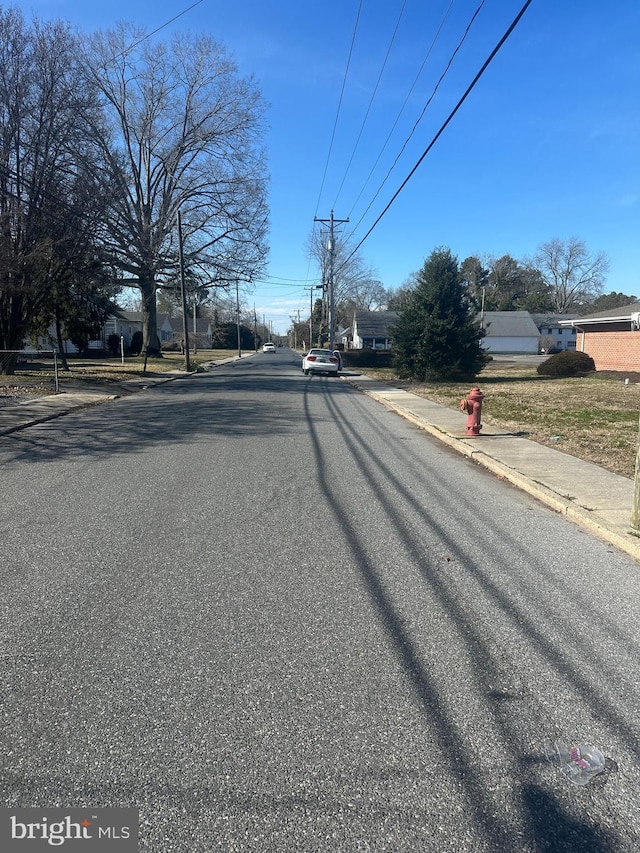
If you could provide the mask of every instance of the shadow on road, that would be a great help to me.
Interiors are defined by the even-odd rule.
[[[371,438],[342,418],[332,395],[327,395],[327,409],[333,412],[344,441],[370,486],[365,502],[376,501],[399,536],[404,549],[451,624],[457,643],[462,643],[473,674],[467,689],[483,698],[486,716],[497,734],[507,760],[512,789],[519,793],[519,824],[528,827],[527,849],[561,851],[587,850],[595,853],[620,849],[613,835],[601,830],[592,816],[571,802],[571,784],[557,776],[558,794],[538,786],[539,770],[532,765],[520,723],[522,718],[535,720],[533,736],[549,724],[526,680],[518,677],[517,651],[495,641],[491,618],[481,613],[487,601],[570,691],[578,695],[590,714],[603,721],[612,733],[640,760],[640,745],[636,729],[602,686],[619,675],[603,649],[601,655],[593,636],[595,630],[624,655],[633,660],[635,644],[603,616],[578,629],[572,610],[581,606],[579,590],[564,586],[551,571],[545,581],[550,588],[548,611],[539,576],[527,572],[528,553],[503,520],[481,506],[460,507],[452,496],[447,470],[415,470],[438,506],[447,508],[463,527],[466,515],[478,538],[476,550],[465,550],[436,517],[394,473],[396,468],[371,450]],[[465,747],[458,721],[453,719],[443,696],[385,582],[385,569],[367,558],[367,543],[344,505],[343,494],[331,486],[325,473],[327,466],[320,437],[307,405],[307,418],[313,446],[318,487],[334,512],[336,526],[350,546],[353,565],[358,569],[405,676],[410,679],[431,728],[437,733],[438,743],[484,837],[495,850],[525,849],[511,837],[513,817],[506,814],[501,796],[496,798],[471,745]],[[426,553],[418,528],[407,520],[407,511],[419,519],[427,530],[435,531],[447,553],[446,559],[464,567],[465,573],[480,590],[480,600],[470,605],[444,570],[444,555]],[[510,553],[509,565],[499,567],[511,575],[508,583],[501,583],[476,555],[496,554],[496,575],[500,561],[495,542],[506,544]],[[370,417],[370,425],[389,446],[389,460],[412,451],[380,431],[379,421]],[[569,599],[572,603],[571,611],[557,605]],[[384,479],[390,488],[375,487]],[[592,679],[595,666],[601,678]],[[583,607],[594,610],[586,600]]]
[[[248,375],[235,375],[231,372],[199,375],[161,385],[115,401],[87,409],[5,437],[1,446],[13,455],[3,465],[63,460],[89,456],[102,459],[121,453],[141,452],[160,444],[164,446],[198,439],[237,438],[268,433],[286,434],[305,429],[300,417],[299,384],[308,381],[303,376],[284,374],[278,376],[255,369]],[[282,397],[277,406],[260,404],[260,400]],[[320,378],[312,387],[318,394],[324,380]]]

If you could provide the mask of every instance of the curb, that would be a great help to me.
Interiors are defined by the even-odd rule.
[[[112,401],[119,398],[119,395],[106,395],[101,398],[70,405],[59,410],[45,415],[32,417],[27,421],[18,424],[4,429],[0,429],[0,435],[9,435],[27,428],[31,426],[41,424],[64,416],[72,412],[91,407],[100,405],[106,402]]]
[[[358,382],[346,377],[340,377],[347,383],[442,442],[452,449],[495,474],[500,479],[505,480],[571,521],[640,562],[640,537],[629,532],[625,535],[612,530],[592,516],[588,508],[580,506],[573,501],[490,456],[483,450],[468,444],[462,439],[452,435],[421,417],[387,399],[385,395],[366,388]]]
[[[61,406],[59,410],[40,415],[36,415],[23,422],[4,428],[0,428],[0,436],[9,435],[27,428],[53,420],[75,411],[113,401],[121,398],[122,394],[107,394],[92,400],[87,400],[66,406]],[[156,379],[151,378],[146,382],[139,379],[129,380],[131,393],[136,393],[182,378],[187,378],[204,371],[193,370],[189,372],[177,371],[172,375],[164,375]],[[240,360],[237,356],[215,362],[208,362],[203,365],[205,373],[217,366]],[[54,400],[59,400],[67,393],[63,391],[53,396]],[[48,398],[44,397],[32,402],[42,403]]]

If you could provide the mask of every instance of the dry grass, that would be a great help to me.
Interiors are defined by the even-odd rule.
[[[165,353],[162,358],[149,358],[145,370],[144,357],[127,357],[123,365],[120,359],[103,359],[95,360],[69,359],[69,371],[63,371],[59,362],[59,385],[61,390],[82,389],[86,390],[116,388],[121,394],[126,388],[121,384],[135,379],[143,380],[185,369],[185,356],[178,353]],[[55,392],[55,374],[53,362],[50,358],[35,358],[19,365],[12,376],[0,376],[0,395],[25,397],[31,394],[50,394]],[[195,370],[205,362],[221,360],[237,355],[237,350],[201,350],[195,356],[190,354],[190,369]]]
[[[68,360],[69,370],[65,372],[59,359],[58,366],[61,384],[86,381],[98,384],[104,382],[143,378],[185,369],[185,356],[176,352],[167,352],[160,358],[148,358],[145,371],[144,356],[126,357],[123,364],[120,358],[87,359],[70,357]],[[28,385],[31,381],[48,380],[53,376],[53,362],[51,358],[35,357],[18,365],[13,378],[20,382],[27,381]],[[189,358],[191,370],[196,370],[198,366],[208,361],[216,361],[237,355],[237,350],[199,350],[196,355],[190,354]],[[2,377],[3,382],[10,381],[12,377]]]
[[[633,478],[637,448],[640,405],[640,374],[597,373],[581,378],[549,379],[538,375],[535,366],[496,361],[489,363],[476,382],[485,395],[482,414],[483,422],[553,447],[627,477]],[[420,383],[396,380],[392,370],[367,371],[382,380],[447,406],[458,408],[460,400],[470,389],[470,384]],[[625,385],[624,379],[629,377],[630,383]]]

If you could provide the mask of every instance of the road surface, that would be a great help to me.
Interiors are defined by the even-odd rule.
[[[140,809],[140,851],[221,851],[630,851],[640,850],[640,760],[639,575],[637,563],[585,533],[335,378],[302,376],[297,356],[282,348],[0,438],[2,559],[0,563],[1,806],[130,806]],[[543,756],[546,741],[560,738],[570,744],[593,743],[606,755],[606,769],[586,787],[575,786]]]

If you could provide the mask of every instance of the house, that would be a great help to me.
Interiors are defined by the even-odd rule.
[[[540,333],[540,348],[547,353],[550,349],[571,350],[576,350],[576,329],[570,326],[563,325],[563,321],[576,319],[579,315],[555,314],[542,314],[532,313],[531,316]]]
[[[353,332],[352,327],[344,328],[339,326],[337,334],[337,339],[340,346],[344,349],[348,349],[353,348]]]
[[[593,359],[597,370],[626,371],[640,372],[640,300],[626,306],[609,309],[566,321],[561,321],[561,325],[572,328],[577,332],[576,350],[587,353]]]
[[[540,333],[536,325],[528,311],[521,310],[517,311],[485,311],[480,320],[485,335],[481,341],[481,345],[484,350],[491,353],[507,353],[538,354],[539,349]]]
[[[356,310],[354,314],[352,341],[351,348],[358,349],[368,348],[386,350],[391,349],[391,330],[397,319],[398,313],[394,311],[376,311]]]
[[[122,310],[115,306],[113,312],[104,323],[97,338],[87,342],[87,350],[97,353],[105,353],[108,348],[109,337],[113,335],[123,339],[125,349],[129,348],[135,332],[142,332],[142,313]],[[158,336],[161,344],[172,341],[182,329],[182,318],[172,319],[167,313],[158,313],[156,318]],[[56,340],[55,326],[51,325],[47,336],[39,336],[35,342],[26,342],[23,348],[25,352],[32,353],[50,351],[52,346],[52,342]],[[69,340],[65,339],[63,343],[64,352],[68,355],[73,355],[79,352],[78,348]],[[209,347],[211,340],[210,325],[209,327]]]
[[[125,349],[130,346],[133,335],[138,331],[142,332],[143,312],[126,311],[122,310],[117,315],[113,315],[105,322],[102,335],[104,347],[112,334],[123,338]],[[174,325],[176,321],[171,319],[167,313],[158,313],[156,319],[158,335],[161,345],[172,340],[174,336]]]
[[[211,320],[204,318],[188,318],[187,332],[188,332],[190,346],[194,345],[202,349],[211,349],[212,345],[213,329]],[[183,322],[182,317],[173,318],[174,332],[174,340],[181,341],[184,336]]]

